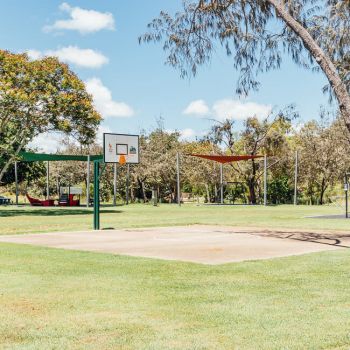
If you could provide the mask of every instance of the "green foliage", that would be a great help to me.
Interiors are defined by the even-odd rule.
[[[293,199],[293,188],[290,187],[290,182],[288,177],[286,175],[275,178],[268,182],[268,189],[267,194],[269,203],[276,204],[282,204],[291,203]]]
[[[48,57],[31,62],[25,54],[15,54],[0,50],[0,158],[8,159],[0,169],[0,181],[5,172],[8,165],[16,156],[21,149],[36,136],[42,133],[50,131],[59,131],[70,135],[83,144],[89,143],[94,139],[97,127],[102,117],[94,109],[91,96],[86,92],[84,84],[66,65],[59,62],[56,58]]]
[[[297,32],[292,29],[290,21],[276,9],[280,2],[271,0],[261,1],[240,0],[236,1],[226,0],[192,0],[183,3],[183,10],[178,12],[174,15],[162,11],[148,26],[149,31],[139,38],[139,42],[161,41],[164,49],[167,53],[166,63],[180,70],[181,76],[196,74],[198,67],[207,63],[215,52],[218,44],[223,47],[227,55],[232,57],[235,68],[239,70],[240,74],[237,86],[237,92],[247,94],[250,89],[256,90],[260,86],[257,78],[260,73],[279,68],[285,53],[289,55],[297,64],[305,68],[314,68],[320,61],[305,43],[302,31]],[[349,56],[348,50],[350,37],[350,8],[348,0],[337,1],[331,0],[314,1],[310,0],[293,0],[281,2],[283,9],[302,26],[333,63],[344,82],[349,80],[348,68]]]

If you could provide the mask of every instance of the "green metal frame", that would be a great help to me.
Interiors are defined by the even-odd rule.
[[[93,213],[93,226],[94,230],[100,230],[100,191],[99,193],[100,177],[101,177],[106,166],[106,165],[101,158],[100,160],[95,160],[94,163],[94,192]],[[100,163],[104,164],[100,172]]]

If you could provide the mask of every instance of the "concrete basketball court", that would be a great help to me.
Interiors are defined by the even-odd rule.
[[[232,262],[280,257],[331,250],[350,248],[350,234],[344,233],[314,232],[287,230],[272,230],[237,228],[233,227],[192,225],[194,226],[150,228],[75,232],[58,232],[42,234],[32,234],[5,236],[0,236],[0,242],[7,242],[73,250],[89,251],[152,258],[210,264],[220,264]]]

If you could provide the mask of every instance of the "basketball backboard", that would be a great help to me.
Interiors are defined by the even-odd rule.
[[[104,160],[105,163],[138,164],[139,162],[139,136],[137,135],[119,134],[105,133],[103,134]]]

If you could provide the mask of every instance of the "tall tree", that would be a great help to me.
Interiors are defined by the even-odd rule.
[[[348,169],[350,158],[349,156],[350,146],[348,135],[344,133],[345,128],[344,124],[341,120],[337,119],[330,125],[321,119],[321,122],[313,121],[306,124],[300,131],[297,136],[297,142],[300,148],[300,177],[306,189],[305,194],[309,196],[311,200],[316,197],[318,198],[318,203],[323,205],[326,191],[330,186],[335,185],[337,181],[342,181],[344,174]]]
[[[214,143],[222,146],[224,151],[230,154],[235,155],[239,154],[258,155],[266,154],[269,156],[277,158],[270,164],[270,167],[282,158],[286,145],[286,136],[290,128],[290,120],[296,117],[296,113],[292,106],[280,111],[277,115],[271,114],[268,118],[261,120],[254,116],[247,119],[244,123],[243,128],[239,133],[235,132],[235,125],[233,120],[228,119],[214,124],[208,137]],[[261,161],[253,159],[246,162],[231,164],[234,170],[246,184],[249,190],[249,203],[256,204],[258,199],[257,192],[263,172]]]
[[[0,51],[0,156],[2,160],[0,170],[0,182],[8,167],[18,154],[33,138],[42,133],[50,131],[60,131],[75,137],[80,143],[85,144],[90,142],[94,139],[96,130],[102,117],[94,110],[91,96],[87,93],[83,82],[70,70],[68,66],[59,62],[56,58],[48,57],[35,61],[30,61],[26,54],[15,54],[5,51]]]
[[[209,61],[218,42],[224,46],[228,55],[233,55],[235,67],[240,70],[240,77],[238,81],[237,92],[246,94],[251,89],[257,89],[259,85],[257,78],[258,74],[269,70],[279,68],[282,60],[283,52],[287,52],[296,63],[304,67],[321,69],[327,77],[332,91],[338,100],[341,113],[345,120],[347,128],[350,132],[350,77],[350,55],[349,51],[350,39],[350,4],[348,0],[197,0],[184,1],[184,9],[173,16],[161,11],[159,18],[154,19],[149,25],[150,32],[140,37],[140,41],[164,41],[163,49],[168,52],[167,63],[180,69],[181,75],[196,74],[197,67]]]

